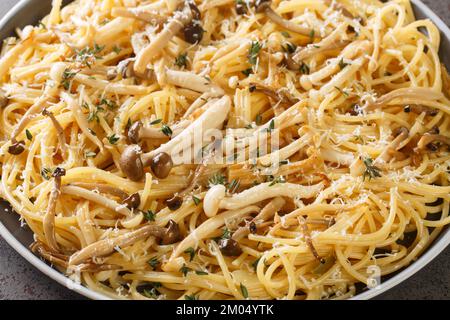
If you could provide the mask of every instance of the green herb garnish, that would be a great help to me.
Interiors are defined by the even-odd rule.
[[[249,296],[247,288],[241,283],[240,285],[240,289],[242,294],[245,299],[247,299]]]
[[[184,54],[180,54],[177,58],[176,56],[175,63],[176,65],[181,68],[182,67],[187,67],[187,62],[188,62],[187,58],[187,54],[185,52]]]
[[[192,247],[187,248],[184,252],[184,253],[189,254],[190,260],[188,261],[192,261],[194,259],[195,255],[195,249]]]
[[[171,137],[173,133],[173,132],[170,127],[164,124],[163,126],[162,124],[161,132],[162,130],[163,134],[169,137]]]
[[[27,128],[25,131],[27,139],[31,141],[33,139],[33,135],[31,133]]]
[[[381,177],[381,169],[373,165],[373,159],[369,158],[365,158],[363,161],[363,162],[366,167],[366,169],[363,176],[363,180],[367,179],[365,178],[368,177],[369,179],[369,181],[374,178]]]
[[[160,263],[158,259],[155,257],[151,259],[147,262],[150,266],[151,266],[154,271]]]
[[[249,63],[253,65],[256,65],[259,54],[262,47],[260,43],[257,41],[252,41],[248,56]]]
[[[151,210],[149,210],[143,213],[144,214],[144,218],[148,221],[155,221],[156,214]]]
[[[112,135],[107,137],[109,143],[113,145],[117,144],[117,143],[120,139],[120,137],[116,137],[118,136],[116,134],[112,134]]]

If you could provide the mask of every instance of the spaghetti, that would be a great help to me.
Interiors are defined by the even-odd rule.
[[[357,285],[371,286],[374,267],[382,277],[407,266],[427,248],[449,222],[450,191],[450,78],[438,55],[440,32],[429,20],[416,21],[409,0],[378,1],[240,0],[181,1],[177,0],[78,0],[62,8],[60,0],[54,0],[51,12],[38,26],[27,26],[4,41],[0,61],[1,197],[8,201],[34,233],[33,251],[75,280],[110,298],[126,299],[345,299],[357,294]],[[224,145],[232,145],[232,161],[227,161],[213,148],[220,139],[200,139],[200,160],[188,162],[175,158],[175,151],[194,148],[189,138],[207,130],[218,132]],[[252,157],[251,143],[261,131],[267,134],[267,146],[278,137],[280,147]],[[277,170],[267,175],[266,169],[276,164]]]

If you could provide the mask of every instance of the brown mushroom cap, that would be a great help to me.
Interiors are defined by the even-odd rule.
[[[144,174],[144,166],[141,159],[141,148],[137,145],[128,145],[125,149],[121,155],[119,162],[120,167],[123,172],[127,177],[133,181],[139,181],[143,178]]]
[[[175,195],[175,196],[165,201],[165,203],[171,211],[174,211],[180,208],[183,203],[183,199],[181,196]]]
[[[404,136],[406,135],[407,137],[409,134],[409,130],[405,127],[402,126],[397,128],[393,131],[393,135],[396,137],[401,135]]]
[[[18,155],[22,153],[25,149],[25,143],[23,140],[14,143],[10,146],[8,148],[8,153],[12,154],[13,155]]]
[[[163,236],[162,235],[161,243],[164,245],[172,244],[177,242],[181,240],[181,235],[178,224],[174,221],[170,220],[168,224],[165,232]]]
[[[126,205],[130,210],[135,209],[137,209],[141,203],[141,201],[139,193],[135,193],[124,199],[122,203]]]
[[[242,250],[239,245],[238,242],[232,239],[222,239],[220,240],[219,241],[219,247],[222,253],[226,256],[239,256],[242,252]]]
[[[57,177],[61,177],[66,175],[66,170],[63,168],[58,167],[56,168],[55,169],[52,174],[52,177],[57,178]]]
[[[173,163],[172,159],[169,154],[165,153],[166,152],[161,152],[156,155],[151,159],[150,166],[153,173],[156,177],[160,179],[164,179],[169,175],[171,170],[173,167]]]
[[[429,149],[432,151],[437,151],[439,147],[434,143],[441,143],[445,144],[450,147],[450,138],[439,134],[433,134],[427,133],[422,136],[418,143],[418,149],[421,150]]]
[[[184,38],[186,42],[193,44],[198,43],[202,40],[204,31],[200,22],[201,18],[201,14],[200,11],[196,5],[192,2],[188,4],[191,11],[192,15],[193,18],[191,22],[186,25],[185,26],[183,30]]]

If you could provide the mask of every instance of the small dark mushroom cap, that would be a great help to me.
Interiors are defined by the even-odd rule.
[[[124,199],[122,203],[126,205],[130,210],[138,208],[141,202],[140,196],[139,193],[135,193]]]
[[[286,65],[287,69],[294,71],[299,71],[300,69],[300,65],[296,62],[294,60],[290,54],[286,54],[283,60],[283,64]]]
[[[119,74],[125,79],[136,76],[135,75],[134,70],[134,60],[132,59],[127,59],[120,61],[118,65],[117,66],[117,73]]]
[[[10,146],[8,148],[8,153],[12,154],[13,155],[18,155],[22,153],[25,149],[25,143],[23,140],[14,143]]]
[[[165,153],[166,152],[161,152],[156,155],[151,159],[150,166],[153,173],[157,178],[161,179],[165,179],[170,173],[170,172],[173,167],[173,163],[172,159],[169,154]]]
[[[249,229],[250,233],[255,234],[257,232],[257,228],[256,223],[252,221],[249,225]]]
[[[263,12],[266,8],[270,7],[272,1],[270,0],[256,0],[255,5],[256,12],[259,13]]]
[[[183,202],[183,198],[180,196],[176,195],[170,199],[166,200],[165,202],[168,207],[171,211],[174,211],[178,209],[182,206]]]
[[[393,135],[396,137],[400,135],[409,135],[409,130],[405,127],[402,126],[397,128],[393,131]]]
[[[239,256],[242,252],[242,251],[237,241],[236,241],[232,239],[222,239],[220,240],[219,241],[219,247],[222,253],[226,256]]]
[[[177,242],[181,240],[181,235],[178,224],[175,221],[171,220],[168,223],[167,228],[160,242],[164,245],[172,244]]]
[[[185,27],[183,32],[185,41],[189,43],[194,44],[198,43],[202,40],[203,36],[204,30],[198,20],[193,21],[187,25]]]
[[[140,155],[141,151],[138,145],[128,145],[125,149],[121,155],[119,162],[120,167],[123,172],[127,177],[133,181],[139,181],[143,178],[144,174],[144,166],[141,159]]]
[[[140,142],[140,131],[142,127],[143,126],[141,121],[138,121],[134,122],[128,130],[128,131],[127,135],[130,143],[136,144]]]
[[[58,167],[53,171],[52,176],[52,177],[57,178],[57,177],[61,177],[66,175],[66,170],[63,168]]]
[[[242,2],[236,1],[235,4],[235,9],[237,14],[239,15],[243,15],[247,13],[247,9],[245,4]]]
[[[184,27],[183,32],[185,41],[192,44],[198,43],[202,40],[204,31],[202,27],[200,22],[201,20],[201,15],[200,11],[193,1],[188,4],[192,14],[193,20],[188,24]]]

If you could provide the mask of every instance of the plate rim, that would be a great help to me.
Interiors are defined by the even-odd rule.
[[[50,278],[66,288],[75,292],[85,297],[95,300],[110,300],[111,298],[101,293],[96,292],[86,287],[75,282],[65,275],[49,265],[35,255],[30,250],[14,237],[13,235],[0,220],[0,236],[18,253],[33,266]],[[376,288],[368,290],[349,299],[350,300],[365,300],[373,298],[389,290],[405,281],[423,268],[436,258],[444,249],[450,245],[450,228],[441,233],[420,257],[410,265],[394,275],[390,278],[382,283]],[[441,37],[446,37],[450,46],[450,29],[442,20],[442,19],[420,0],[410,0],[413,8],[417,8],[423,13],[426,18],[431,20],[440,29]],[[0,20],[0,29],[4,28],[6,24],[32,0],[19,0]]]

